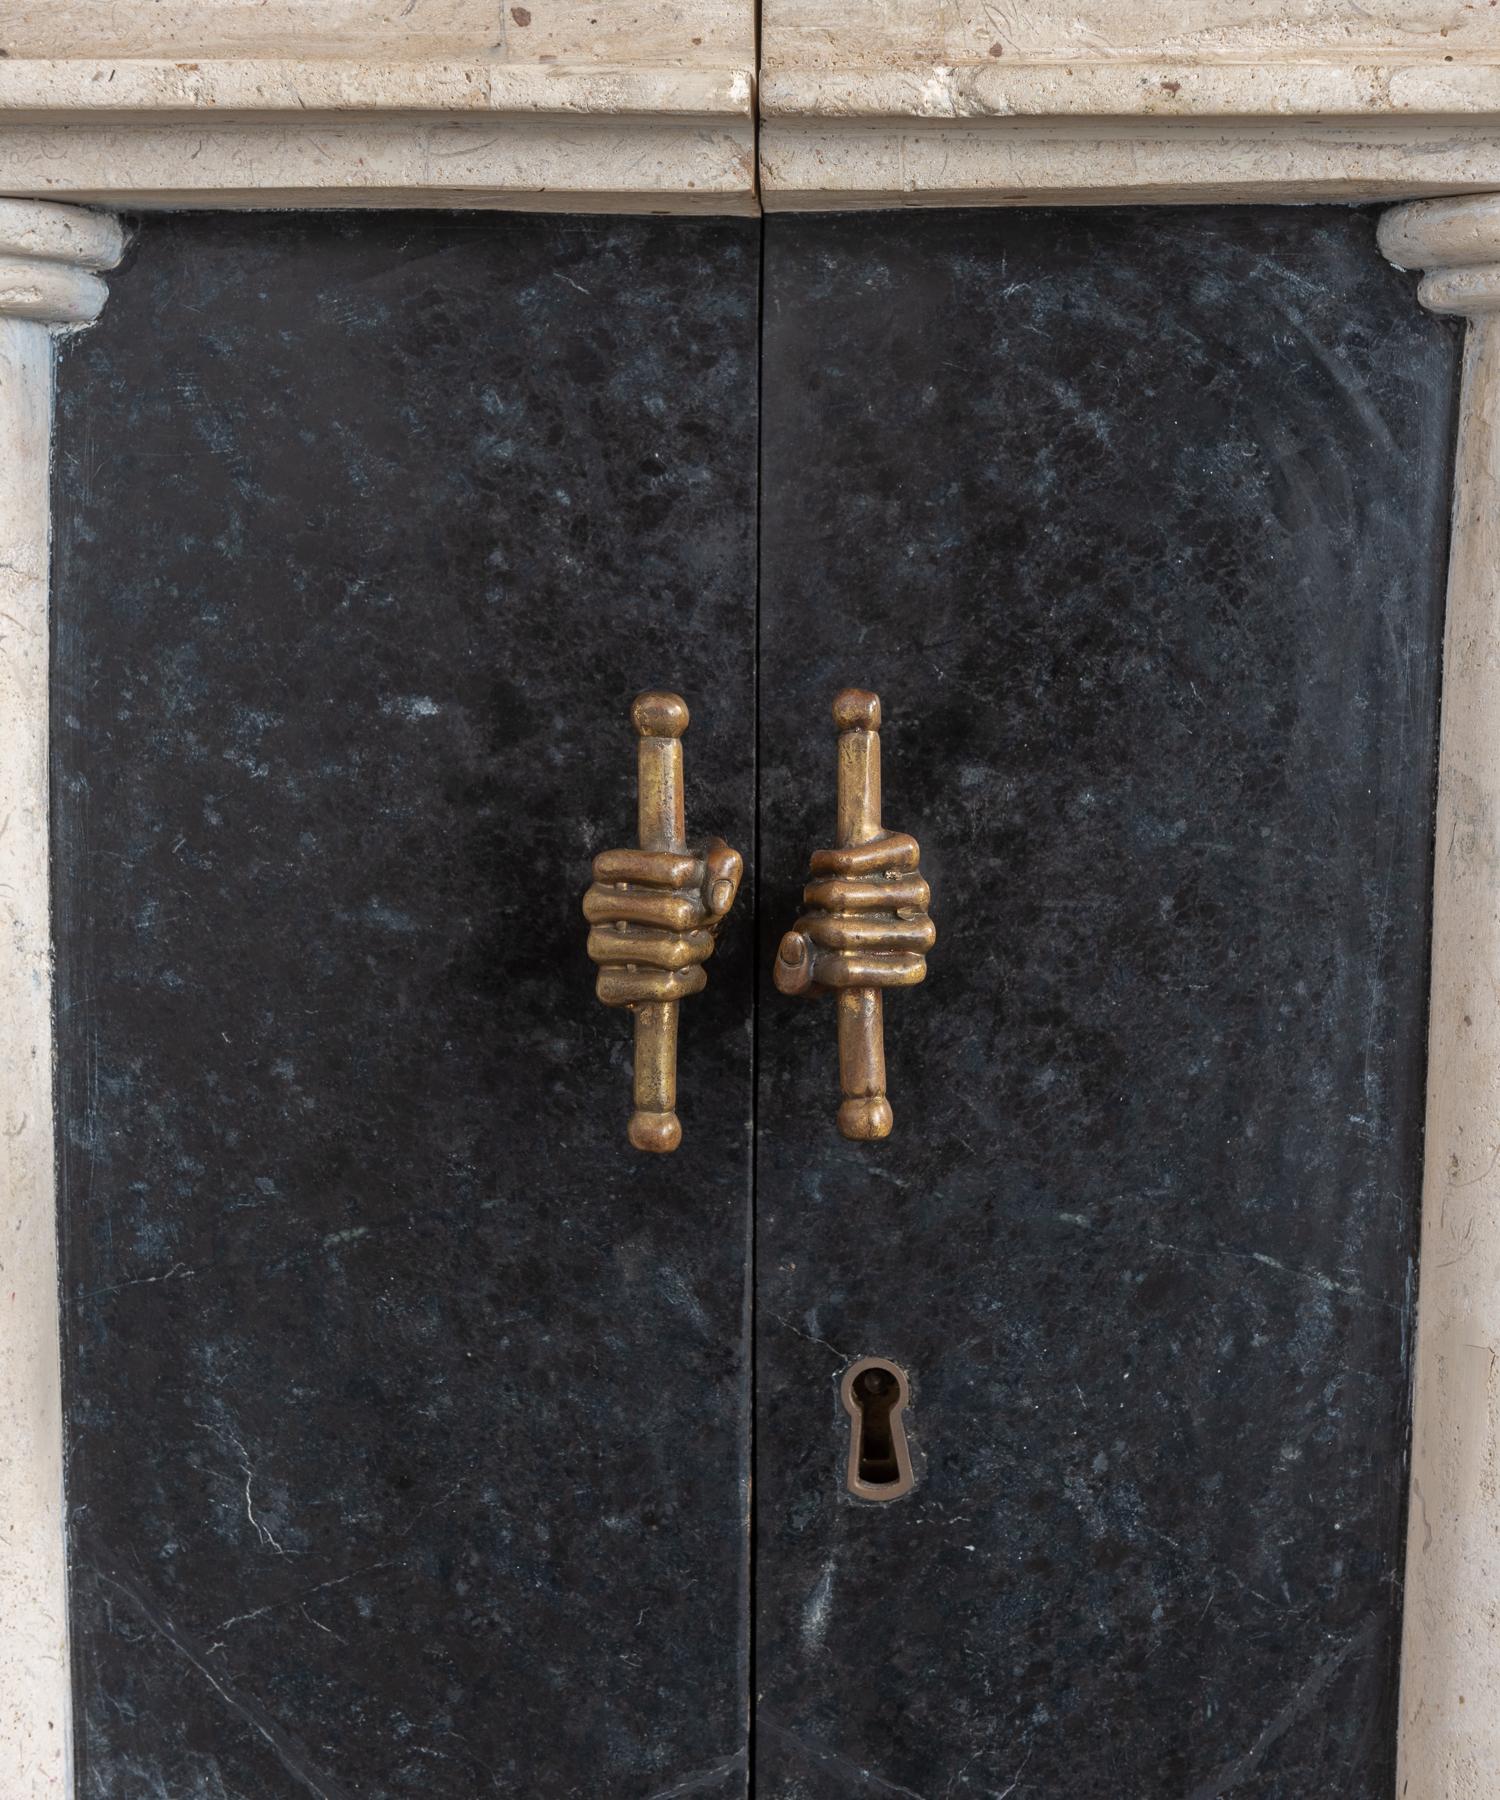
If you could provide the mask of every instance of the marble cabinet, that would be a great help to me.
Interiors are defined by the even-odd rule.
[[[1392,1795],[1442,601],[1459,336],[1377,252],[1373,211],[1229,208],[682,219],[410,214],[154,217],[141,223],[100,322],[61,352],[53,506],[53,792],[65,1401],[78,1795],[186,1799],[921,1795],[922,1800]],[[630,1031],[594,1000],[579,905],[593,851],[629,840],[634,814],[630,696],[654,685],[689,698],[688,814],[747,852],[745,891],[681,1031],[681,1151],[644,1158],[625,1144]],[[939,934],[927,982],[886,1009],[894,1136],[865,1147],[838,1138],[831,1020],[772,991],[770,961],[833,812],[832,692],[854,682],[883,695],[887,823],[919,836]],[[908,1372],[915,1487],[887,1505],[849,1496],[841,1374],[871,1354]]]

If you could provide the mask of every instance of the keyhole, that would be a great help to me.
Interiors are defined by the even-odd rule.
[[[846,1478],[847,1490],[862,1499],[883,1501],[900,1497],[912,1489],[913,1473],[902,1416],[909,1398],[909,1382],[900,1367],[882,1358],[864,1358],[849,1367],[841,1382],[841,1397],[852,1426]]]

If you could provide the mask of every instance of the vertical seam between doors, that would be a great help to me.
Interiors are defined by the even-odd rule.
[[[752,666],[753,778],[751,929],[752,956],[751,997],[750,1173],[746,1282],[748,1384],[747,1509],[747,1600],[746,1795],[753,1797],[756,1791],[757,1604],[758,1583],[757,1534],[758,1365],[758,1256],[760,1036],[760,897],[762,881],[761,846],[761,552],[762,530],[766,264],[766,223],[762,214],[758,222],[755,382],[754,581]],[[757,5],[757,52],[760,9]]]

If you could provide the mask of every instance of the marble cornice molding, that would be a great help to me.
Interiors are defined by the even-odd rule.
[[[755,211],[755,76],[751,64],[507,62],[477,57],[380,61],[284,56],[225,58],[0,58],[0,193],[132,207],[247,206],[445,206],[600,212],[746,213]]]
[[[788,60],[807,52],[802,40],[780,46],[772,29],[760,84],[762,198],[766,211],[904,205],[927,206],[1383,200],[1500,189],[1500,56],[1399,58],[1383,52],[1254,58],[1066,55],[960,62],[890,62],[853,67]]]
[[[1152,120],[1165,127],[1229,120],[1367,122],[1384,117],[1406,122],[1494,118],[1500,111],[1500,62],[1435,60],[1404,63],[1371,59],[1286,59],[1256,62],[1158,57],[1092,57],[1086,53],[1017,60],[854,67],[798,65],[766,72],[764,103],[766,114],[861,118],[886,122],[964,120],[982,124],[1035,119]]]
[[[703,27],[674,15],[634,40],[618,36],[602,47],[616,60],[592,60],[574,27],[541,37],[557,54],[524,44],[544,23],[511,33],[504,55],[469,46],[405,55],[398,40],[297,53],[298,39],[196,52],[186,30],[174,56],[156,42],[119,55],[69,54],[61,26],[41,47],[0,56],[0,194],[130,207],[447,206],[565,211],[737,213],[855,207],[1401,199],[1500,190],[1500,26],[1476,49],[1454,55],[1433,44],[1402,55],[1377,42],[1336,52],[1323,43],[1277,54],[1068,51],[921,59],[872,43],[856,22],[801,17],[794,31],[769,8],[759,66],[749,10],[722,0]]]

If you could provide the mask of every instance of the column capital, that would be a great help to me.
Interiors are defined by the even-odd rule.
[[[123,253],[125,238],[119,222],[110,214],[42,201],[0,199],[0,317],[22,318],[62,327],[91,323],[101,311],[108,290],[98,271],[115,267]]]
[[[1500,194],[1484,194],[1417,202],[1397,207],[1383,216],[1378,229],[1378,244],[1388,260],[1400,268],[1424,271],[1417,295],[1422,305],[1438,313],[1474,316],[1500,312]]]

